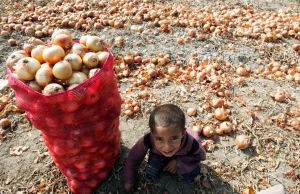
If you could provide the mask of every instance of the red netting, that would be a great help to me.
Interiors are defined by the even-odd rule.
[[[44,95],[35,91],[14,77],[9,69],[7,69],[9,84],[15,92],[17,105],[24,110],[35,128],[41,130],[44,141],[56,165],[67,178],[68,183],[72,192],[81,194],[92,193],[93,189],[103,180],[108,176],[113,165],[119,156],[120,152],[120,142],[119,117],[121,110],[121,99],[118,91],[116,78],[113,69],[113,57],[110,53],[108,58],[100,71],[80,85],[70,90],[49,96]]]

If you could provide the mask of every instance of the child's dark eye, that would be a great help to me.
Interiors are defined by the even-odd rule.
[[[154,140],[158,141],[162,141],[162,138],[157,138]]]
[[[177,137],[172,137],[172,140],[177,140],[179,138]]]

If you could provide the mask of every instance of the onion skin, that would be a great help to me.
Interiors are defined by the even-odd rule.
[[[248,136],[244,135],[238,135],[235,140],[237,147],[237,148],[241,149],[245,149],[249,147],[250,142],[250,138]]]

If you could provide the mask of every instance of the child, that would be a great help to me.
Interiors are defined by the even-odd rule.
[[[179,173],[185,180],[198,182],[200,178],[200,174],[199,162],[206,159],[206,153],[197,134],[191,130],[185,128],[185,116],[182,110],[178,106],[171,104],[166,104],[157,107],[152,111],[149,120],[150,131],[146,132],[144,136],[137,141],[130,151],[128,155],[124,170],[125,184],[125,190],[132,190],[135,183],[138,172],[138,168],[144,159],[147,152],[149,149],[149,158],[148,160],[149,166],[146,171],[147,176],[154,179],[158,177],[159,173],[163,170],[166,170],[173,174]]]

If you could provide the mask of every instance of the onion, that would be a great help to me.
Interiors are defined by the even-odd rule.
[[[214,128],[211,126],[205,126],[202,131],[202,133],[205,137],[209,137],[213,136],[214,132]]]
[[[235,140],[236,144],[239,149],[245,149],[249,147],[250,142],[250,138],[248,136],[244,135],[238,135]]]
[[[10,55],[9,56],[6,61],[6,65],[9,69],[13,70],[15,65],[15,63],[16,63],[21,59],[26,57],[28,56],[24,51],[24,54],[14,52]]]
[[[38,92],[42,93],[43,87],[39,85],[36,81],[29,81],[28,86],[34,90]]]
[[[59,79],[65,80],[70,78],[72,74],[72,68],[70,63],[66,61],[61,61],[57,63],[56,63],[53,67],[52,71],[54,76]]]
[[[43,45],[39,45],[37,46],[31,50],[31,57],[35,58],[36,59],[41,63],[44,63],[45,61],[43,58],[43,52],[46,47],[47,49],[47,47]]]
[[[46,85],[43,91],[43,94],[46,95],[51,95],[56,93],[63,92],[64,90],[63,86],[59,85],[61,84],[54,83],[50,83],[52,84],[48,84],[47,87]]]
[[[74,84],[70,85],[67,89],[68,90],[70,90],[78,86],[80,84]]]
[[[78,71],[79,70],[82,68],[82,60],[80,56],[76,54],[72,53],[68,54],[67,54],[64,59],[65,60],[67,61],[71,64],[72,70]]]
[[[217,108],[214,113],[214,115],[217,119],[222,121],[227,119],[228,115],[228,110],[224,109],[224,107],[220,108]]]
[[[11,123],[9,119],[5,118],[4,118],[0,120],[0,127],[4,129],[11,125]]]
[[[134,106],[133,111],[134,112],[136,113],[140,111],[140,110],[139,106]]]
[[[90,69],[88,76],[88,78],[90,78],[95,75],[99,70],[100,72],[100,68],[92,68],[94,69]]]
[[[73,72],[71,76],[67,81],[68,84],[71,85],[76,84],[80,84],[84,82],[86,79],[87,81],[87,77],[84,73],[80,72]]]
[[[134,63],[134,61],[133,56],[125,56],[124,59],[124,63],[130,65]]]
[[[83,62],[86,67],[89,68],[93,68],[98,66],[98,55],[96,53],[92,52],[89,52],[85,54],[83,58]]]
[[[292,49],[296,51],[300,51],[300,44],[293,44],[292,47]]]
[[[81,36],[80,41],[79,39],[80,44],[84,45],[85,47],[86,45],[87,38],[91,35],[83,35],[85,36]]]
[[[125,110],[125,112],[124,112],[126,116],[131,116],[132,115],[132,111],[130,110]]]
[[[217,135],[222,135],[224,132],[222,128],[217,128],[215,131]]]
[[[239,76],[243,76],[246,75],[247,71],[245,67],[238,67],[236,70],[236,72]]]
[[[278,90],[274,96],[274,99],[278,102],[282,102],[286,100],[286,95],[284,91],[282,90],[279,91]]]
[[[98,66],[101,67],[103,66],[105,62],[109,55],[109,53],[104,51],[102,52],[97,53],[98,55]]]
[[[215,98],[211,101],[211,105],[215,108],[218,108],[223,106],[224,104],[224,100],[219,98]]]
[[[104,47],[103,46],[103,42],[99,37],[95,36],[89,36],[86,41],[86,47],[91,50],[91,51],[96,52],[102,51]]]
[[[53,78],[52,69],[48,66],[43,66],[36,72],[35,77],[36,82],[39,84],[39,85],[44,87],[45,86],[52,82]]]
[[[52,33],[51,38],[52,42],[56,37],[56,36],[60,34],[64,34],[69,36],[72,37],[72,36],[69,31],[62,29],[57,29]]]
[[[176,66],[172,66],[168,68],[168,74],[171,75],[175,75],[173,74],[177,73],[178,69]]]
[[[82,59],[84,55],[88,52],[88,48],[82,44],[77,43],[73,44],[73,45],[71,49],[71,53],[77,54],[78,55],[79,55]]]
[[[188,108],[187,113],[188,116],[195,116],[197,112],[198,111],[194,108]]]
[[[71,48],[73,43],[72,38],[73,37],[69,34],[65,34],[61,33],[62,34],[57,34],[52,40],[53,45],[57,45],[61,47],[66,50],[66,49],[70,49]]]
[[[26,57],[21,59],[16,63],[15,70],[15,71],[19,78],[23,80],[30,80],[34,79],[35,74],[37,71],[41,66],[41,65],[38,60],[35,59],[31,57]]]
[[[53,65],[60,61],[61,60],[65,57],[65,52],[62,47],[55,45],[53,45],[50,47],[45,48],[42,55],[44,60],[51,65]]]
[[[200,135],[202,131],[202,129],[200,125],[193,125],[192,130],[198,134],[200,137]]]
[[[227,121],[225,121],[220,124],[220,129],[222,129],[224,133],[231,133],[233,131],[233,127],[231,123]]]

